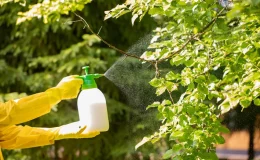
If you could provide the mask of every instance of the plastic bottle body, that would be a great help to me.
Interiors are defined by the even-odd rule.
[[[109,124],[107,110],[106,101],[104,96],[102,92],[97,88],[90,88],[92,89],[88,89],[82,90],[78,97],[77,104],[78,102],[78,108],[80,123],[83,124],[87,125],[87,131],[98,131],[103,132],[108,130],[109,128]]]

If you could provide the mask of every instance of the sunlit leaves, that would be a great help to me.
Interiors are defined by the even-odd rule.
[[[0,7],[7,3],[14,2],[15,3],[19,3],[20,5],[25,6],[26,4],[26,0],[0,0]]]
[[[167,90],[170,95],[177,91],[178,95],[175,96],[176,102],[171,99],[171,104],[167,105],[157,102],[149,106],[149,108],[155,107],[158,109],[160,117],[164,125],[169,123],[168,132],[169,140],[178,145],[183,142],[182,148],[178,155],[174,152],[174,147],[170,148],[164,155],[163,158],[182,159],[217,159],[213,145],[224,143],[224,139],[220,136],[219,132],[228,133],[228,129],[222,126],[219,119],[220,113],[224,113],[239,105],[245,108],[249,107],[251,104],[260,105],[260,78],[259,74],[260,62],[260,47],[259,43],[260,39],[260,32],[259,25],[260,21],[259,12],[259,1],[256,0],[226,3],[217,2],[212,0],[200,1],[170,1],[126,1],[124,10],[131,11],[133,16],[132,23],[136,20],[138,16],[148,13],[158,23],[158,27],[154,29],[154,35],[147,51],[141,56],[146,60],[159,61],[163,59],[172,65],[173,69],[165,73],[160,77],[155,78],[150,81],[150,85],[156,88],[156,94],[164,96]],[[218,16],[220,9],[223,12]],[[111,9],[110,15],[114,13]],[[177,66],[178,71],[174,70]],[[201,151],[197,152],[198,147]]]
[[[155,2],[149,1],[136,1],[138,2],[132,1],[126,1],[124,4],[120,5],[118,5],[114,8],[109,11],[105,11],[106,17],[105,15],[105,20],[112,17],[115,18],[117,18],[123,15],[124,14],[132,11],[132,15],[133,15],[131,20],[132,24],[133,25],[136,19],[139,17],[140,21],[141,20],[148,10],[151,4]]]
[[[165,77],[166,77],[167,80],[179,80],[180,79],[180,75],[175,73],[171,71],[167,73]]]
[[[59,21],[62,14],[68,15],[70,11],[77,11],[77,10],[81,11],[84,7],[84,5],[91,2],[91,0],[80,0],[76,1],[56,0],[51,0],[53,1],[48,0],[44,0],[42,3],[38,3],[31,5],[29,5],[29,10],[25,12],[19,12],[18,14],[19,16],[17,20],[17,24],[19,24],[25,21],[29,21],[33,18],[43,19],[44,24],[45,23]]]
[[[105,17],[104,19],[106,20],[107,19],[112,18],[110,17],[117,18],[131,11],[129,9],[128,11],[126,4],[121,4],[123,5],[118,5],[115,7],[110,11],[105,11],[106,16]]]

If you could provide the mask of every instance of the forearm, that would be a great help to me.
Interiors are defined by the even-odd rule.
[[[10,127],[1,128],[0,135],[1,133],[0,142],[0,146],[5,149],[16,149],[29,148],[41,146],[49,145],[54,143],[54,133],[46,131],[46,130],[40,128],[36,128],[27,126],[8,126]]]
[[[11,100],[5,103],[0,104],[0,126],[4,126],[22,123],[36,118],[50,112],[52,106],[60,102],[60,97],[58,93],[57,89],[53,88],[43,92],[39,93],[29,96],[16,100]]]
[[[81,126],[79,122],[74,122],[69,124],[58,127],[52,128],[38,128],[26,126],[17,126],[13,125],[13,126],[4,127],[0,128],[0,146],[5,149],[16,149],[29,148],[46,145],[53,144],[55,140],[67,139],[74,138],[92,138],[100,134],[100,132],[98,131],[92,131],[90,132],[86,131],[86,126],[82,124]]]

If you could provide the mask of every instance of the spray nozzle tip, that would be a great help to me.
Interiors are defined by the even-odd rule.
[[[95,79],[96,78],[103,77],[105,75],[103,74],[94,74]]]
[[[89,66],[85,66],[81,68],[85,70],[85,74],[88,75],[88,72]]]
[[[82,69],[88,69],[89,67],[90,66],[86,66],[82,67]]]

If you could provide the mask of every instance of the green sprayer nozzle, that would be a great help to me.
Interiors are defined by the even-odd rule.
[[[88,72],[89,66],[85,66],[81,68],[85,70],[85,74],[87,75],[83,75],[79,77],[83,79],[82,90],[87,89],[93,88],[97,88],[96,81],[95,83],[95,78],[98,78],[104,76],[104,74],[88,74]]]

